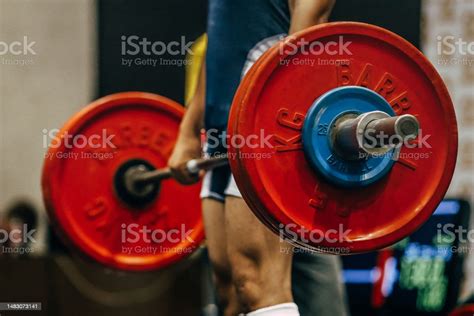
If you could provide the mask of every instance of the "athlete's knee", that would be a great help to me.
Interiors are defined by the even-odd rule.
[[[256,309],[261,303],[264,293],[262,277],[258,267],[255,263],[249,262],[245,264],[240,263],[238,264],[232,264],[232,279],[238,300],[244,310],[249,311]]]
[[[251,311],[257,309],[261,305],[262,295],[262,288],[257,278],[253,277],[248,274],[241,274],[234,278],[234,286],[236,290],[237,297],[240,304],[245,311]]]
[[[253,311],[263,307],[290,302],[292,301],[290,269],[286,269],[286,262],[266,258],[260,254],[260,256],[256,255],[239,253],[239,254],[229,256],[232,270],[232,279],[239,303],[245,312]]]
[[[224,258],[210,255],[210,259],[212,267],[213,277],[218,296],[221,304],[226,305],[230,303],[231,297],[231,293],[233,285],[232,280],[232,276],[229,262]]]

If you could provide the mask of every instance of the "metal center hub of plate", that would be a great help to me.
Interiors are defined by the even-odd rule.
[[[326,93],[316,100],[308,111],[304,124],[302,136],[305,155],[313,169],[320,174],[329,182],[338,186],[355,188],[369,185],[383,178],[391,169],[394,163],[392,149],[380,155],[362,155],[358,157],[350,156],[334,146],[334,129],[343,120],[353,118],[365,113],[377,111],[386,116],[395,116],[395,112],[384,98],[371,90],[362,87],[350,86],[334,89]]]
[[[115,192],[120,199],[128,205],[132,207],[131,210],[136,210],[136,208],[141,208],[147,205],[153,201],[157,195],[159,190],[159,185],[154,184],[138,185],[132,182],[134,173],[141,173],[154,170],[156,168],[147,161],[140,159],[133,159],[126,162],[119,167],[114,177],[114,188]]]

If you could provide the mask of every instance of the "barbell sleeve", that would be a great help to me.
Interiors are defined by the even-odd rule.
[[[343,159],[354,160],[363,159],[370,155],[382,155],[388,152],[401,142],[416,138],[419,131],[420,125],[416,117],[412,115],[390,116],[384,112],[378,111],[374,111],[355,116],[350,114],[342,117],[337,121],[333,131],[334,139],[333,146]]]

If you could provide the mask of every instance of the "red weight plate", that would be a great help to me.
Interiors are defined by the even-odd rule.
[[[120,166],[129,160],[141,158],[157,168],[165,167],[172,150],[179,131],[179,124],[184,112],[182,107],[169,99],[148,93],[128,92],[109,96],[94,102],[70,119],[60,131],[47,152],[42,175],[42,186],[44,198],[51,220],[67,243],[81,252],[107,266],[119,269],[139,271],[163,268],[180,260],[197,248],[204,238],[199,196],[200,184],[184,187],[171,179],[162,181],[159,193],[155,200],[142,209],[128,206],[117,197],[114,187],[114,176]],[[111,136],[110,143],[105,140]]]
[[[316,26],[287,39],[281,48],[268,51],[253,72],[251,81],[239,88],[231,112],[228,131],[231,139],[237,135],[245,137],[252,135],[271,135],[272,146],[247,146],[230,148],[231,164],[238,185],[253,212],[273,230],[288,237],[300,236],[293,241],[298,246],[331,253],[356,253],[369,251],[390,245],[412,233],[428,219],[444,196],[453,174],[457,152],[457,130],[454,111],[447,89],[432,65],[416,48],[400,37],[382,28],[360,23],[342,22]],[[376,91],[387,100],[398,114],[412,114],[418,117],[422,130],[420,140],[428,135],[428,146],[402,149],[401,156],[387,177],[371,186],[354,190],[338,188],[325,182],[307,163],[301,145],[301,130],[304,117],[311,104],[325,92],[344,85],[360,85]]]
[[[449,314],[449,316],[470,316],[474,315],[474,304],[470,304],[470,305],[461,306]]]

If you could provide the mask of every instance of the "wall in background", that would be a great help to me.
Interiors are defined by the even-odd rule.
[[[71,115],[92,99],[95,86],[96,53],[95,24],[95,6],[93,0],[0,0],[0,40],[8,43],[26,40],[32,51],[22,55],[7,54],[0,57],[0,211],[15,200],[24,197],[31,200],[41,209],[43,208],[39,184],[42,164],[46,148],[43,143],[43,130],[49,130],[60,127]]]
[[[390,30],[400,35],[417,47],[420,47],[420,28],[421,0],[405,0],[391,1],[369,0],[337,0],[331,16],[331,21],[355,21],[368,23],[380,26]]]
[[[201,35],[205,32],[207,16],[207,0],[141,0],[138,5],[136,1],[124,0],[104,0],[98,1],[99,41],[99,71],[98,94],[100,96],[122,91],[144,91],[157,93],[182,103],[184,98],[185,65],[186,49]],[[147,49],[137,49],[140,42],[145,40],[149,42]],[[163,45],[167,45],[176,42],[171,48],[172,52],[164,52]],[[157,43],[153,52],[151,43]]]

